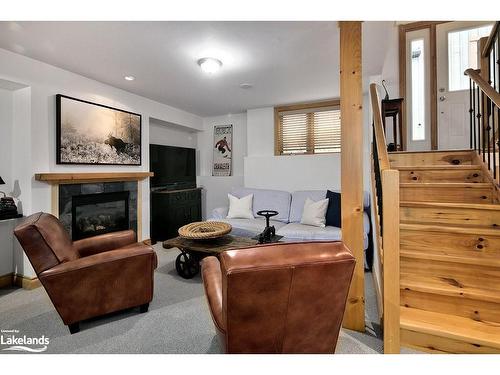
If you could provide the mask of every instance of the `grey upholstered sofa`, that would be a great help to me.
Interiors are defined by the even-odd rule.
[[[256,214],[258,210],[275,210],[280,213],[271,220],[271,225],[274,225],[276,229],[276,234],[283,236],[282,241],[290,242],[309,241],[323,241],[327,240],[335,241],[341,239],[341,229],[333,226],[319,227],[301,224],[300,222],[305,201],[308,197],[314,201],[320,200],[326,198],[326,190],[313,190],[289,192],[285,191],[248,188],[236,188],[230,193],[239,198],[253,194],[253,213],[256,219],[226,219],[228,207],[222,207],[214,209],[209,220],[225,221],[233,226],[232,234],[245,237],[252,237],[261,232],[265,226],[265,220]],[[369,244],[370,222],[367,212],[370,200],[369,195],[366,191],[364,194],[364,250],[368,248]]]

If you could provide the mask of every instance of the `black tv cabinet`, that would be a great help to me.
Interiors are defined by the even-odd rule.
[[[201,221],[201,188],[189,188],[191,189],[169,190],[161,190],[151,191],[151,239],[153,242],[162,241],[178,236],[178,229],[182,226],[189,223],[197,221]]]

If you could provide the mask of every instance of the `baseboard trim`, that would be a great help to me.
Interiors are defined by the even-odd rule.
[[[13,285],[15,285],[24,289],[30,290],[35,289],[41,286],[41,284],[38,278],[29,278],[19,275],[14,275],[13,278]]]
[[[4,287],[11,286],[13,285],[13,281],[14,275],[13,273],[11,273],[4,275],[0,276],[0,288]]]

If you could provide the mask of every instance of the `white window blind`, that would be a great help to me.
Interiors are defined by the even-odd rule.
[[[278,111],[277,116],[277,135],[276,153],[280,155],[305,154],[313,154],[335,152],[341,152],[341,141],[340,110],[339,106],[323,107],[309,108],[301,110],[288,110]]]

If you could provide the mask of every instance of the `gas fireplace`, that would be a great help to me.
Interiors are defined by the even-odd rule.
[[[113,192],[105,193],[76,195],[72,197],[72,222],[71,224],[73,241],[102,234],[129,229],[130,218],[129,217],[129,191],[122,191],[120,192]]]

